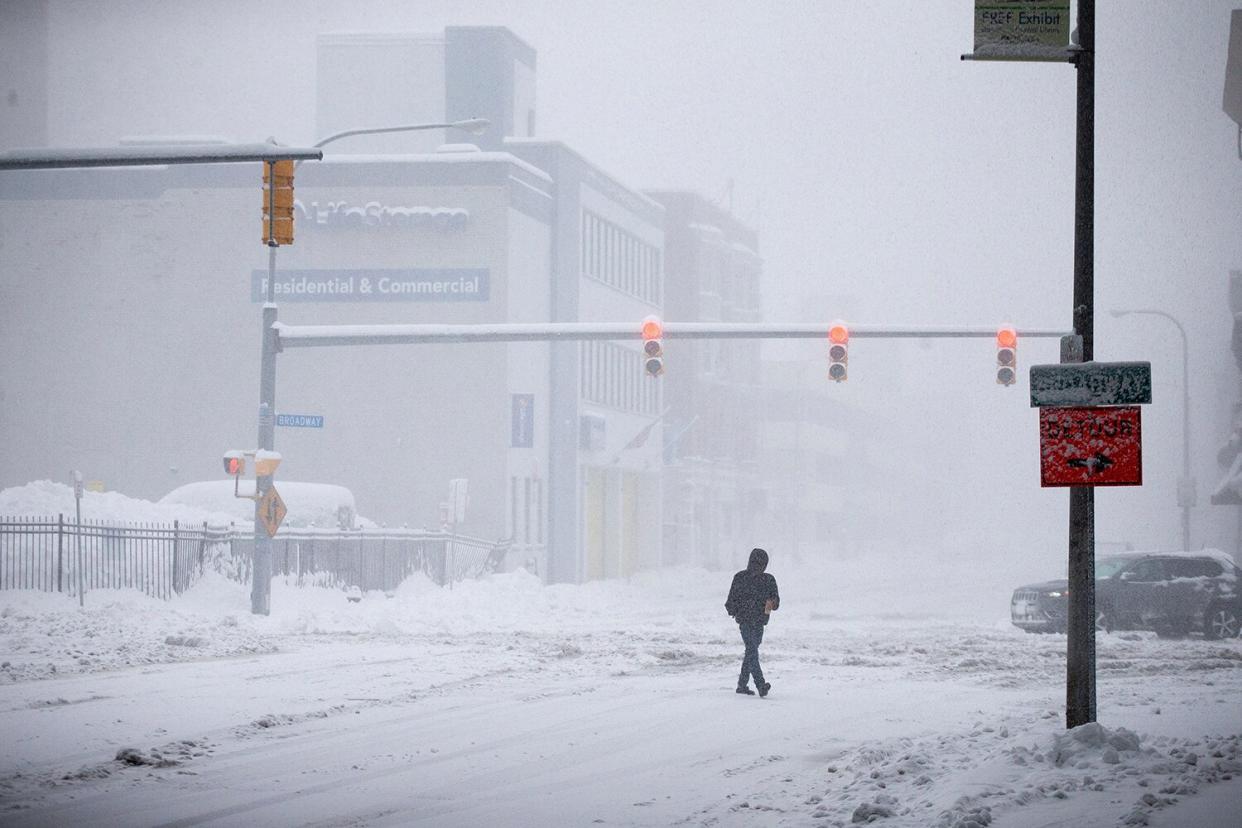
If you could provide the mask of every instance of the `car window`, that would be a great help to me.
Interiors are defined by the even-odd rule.
[[[1161,560],[1153,558],[1147,558],[1136,562],[1127,569],[1127,580],[1139,582],[1152,582],[1164,580],[1166,576],[1164,566]]]
[[[1132,558],[1117,558],[1104,558],[1096,560],[1095,569],[1095,577],[1098,579],[1105,578],[1109,578],[1119,573],[1132,562]]]
[[[1198,558],[1181,558],[1168,560],[1165,565],[1169,568],[1171,577],[1193,578],[1204,577],[1218,577],[1222,571],[1220,564],[1210,559]]]

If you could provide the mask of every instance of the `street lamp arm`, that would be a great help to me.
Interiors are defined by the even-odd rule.
[[[1179,499],[1182,503],[1182,543],[1184,549],[1190,549],[1190,495],[1180,489],[1181,484],[1191,485],[1190,456],[1190,414],[1188,337],[1185,329],[1178,319],[1169,313],[1158,309],[1146,308],[1142,309],[1111,309],[1111,315],[1118,318],[1131,314],[1160,316],[1172,322],[1177,328],[1182,339],[1183,433],[1182,457],[1183,461],[1183,482],[1179,482]]]
[[[452,128],[459,129],[476,134],[481,134],[490,124],[489,120],[479,118],[443,123],[396,125],[391,126],[345,130],[328,136],[315,143],[312,147],[319,148],[329,143],[348,137],[361,135],[402,132]]]
[[[1114,309],[1110,313],[1116,317],[1120,317],[1131,314],[1143,314],[1160,316],[1169,320],[1177,327],[1185,345],[1189,341],[1185,330],[1182,324],[1172,315],[1164,311],[1157,309]]]

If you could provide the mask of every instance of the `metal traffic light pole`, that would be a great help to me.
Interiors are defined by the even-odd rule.
[[[277,307],[275,303],[275,280],[276,258],[279,243],[276,238],[276,178],[274,162],[265,162],[269,186],[267,190],[267,243],[269,250],[269,259],[265,301],[262,312],[262,324],[260,378],[260,397],[258,415],[258,449],[266,451],[274,451],[274,437],[277,345],[275,332],[278,321]],[[270,615],[271,552],[272,541],[265,528],[263,520],[263,497],[272,486],[272,474],[256,476],[255,505],[253,539],[251,610],[253,614]]]
[[[1094,0],[1078,0],[1078,49],[1073,59],[1077,72],[1076,154],[1073,289],[1073,325],[1075,334],[1081,338],[1081,354],[1065,354],[1062,361],[1093,361],[1094,309],[1093,269],[1094,149]],[[1068,559],[1068,581],[1066,725],[1070,729],[1096,720],[1095,582],[1094,489],[1090,486],[1073,486],[1070,490]]]
[[[295,325],[274,324],[279,349],[333,346],[489,342],[569,341],[580,340],[632,340],[641,337],[640,322],[567,322],[563,323],[425,324]],[[662,322],[663,339],[828,339],[829,328],[842,323],[744,323]],[[852,325],[847,326],[849,338],[905,339],[950,338],[996,339],[998,327],[962,326]],[[1071,332],[1063,329],[1013,327],[1020,338],[1063,338]]]

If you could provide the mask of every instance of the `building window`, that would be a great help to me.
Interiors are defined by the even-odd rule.
[[[517,486],[518,478],[514,475],[510,480],[510,524],[509,537],[516,540],[518,525]]]
[[[536,519],[536,543],[541,544],[544,542],[543,529],[543,483],[541,478],[535,480],[536,491],[535,494]]]
[[[581,218],[580,258],[583,276],[594,279],[651,304],[659,304],[661,300],[659,270],[661,253],[658,248],[593,213],[584,210]]]
[[[585,341],[580,344],[580,394],[583,400],[620,410],[653,415],[659,412],[659,387],[657,382],[645,376],[643,354],[641,350],[624,346],[610,341]]]
[[[527,477],[524,480],[524,498],[525,502],[524,515],[524,530],[523,535],[524,543],[531,544],[531,518],[532,508],[531,497],[532,493],[531,478]]]

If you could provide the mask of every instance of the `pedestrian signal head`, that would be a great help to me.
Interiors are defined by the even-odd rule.
[[[848,348],[849,332],[847,326],[842,322],[838,322],[831,325],[828,334],[830,344],[829,349],[830,364],[828,370],[828,377],[834,381],[839,382],[846,380],[848,375]]]
[[[1004,326],[999,328],[996,337],[996,382],[1001,385],[1010,386],[1016,382],[1016,363],[1017,333],[1015,328],[1011,326]]]
[[[223,464],[226,474],[237,477],[245,473],[245,461],[243,453],[239,451],[230,451],[225,453],[223,460]]]
[[[641,331],[644,341],[643,349],[644,371],[648,376],[656,377],[663,373],[663,348],[662,344],[663,328],[662,321],[652,314],[643,320]]]

